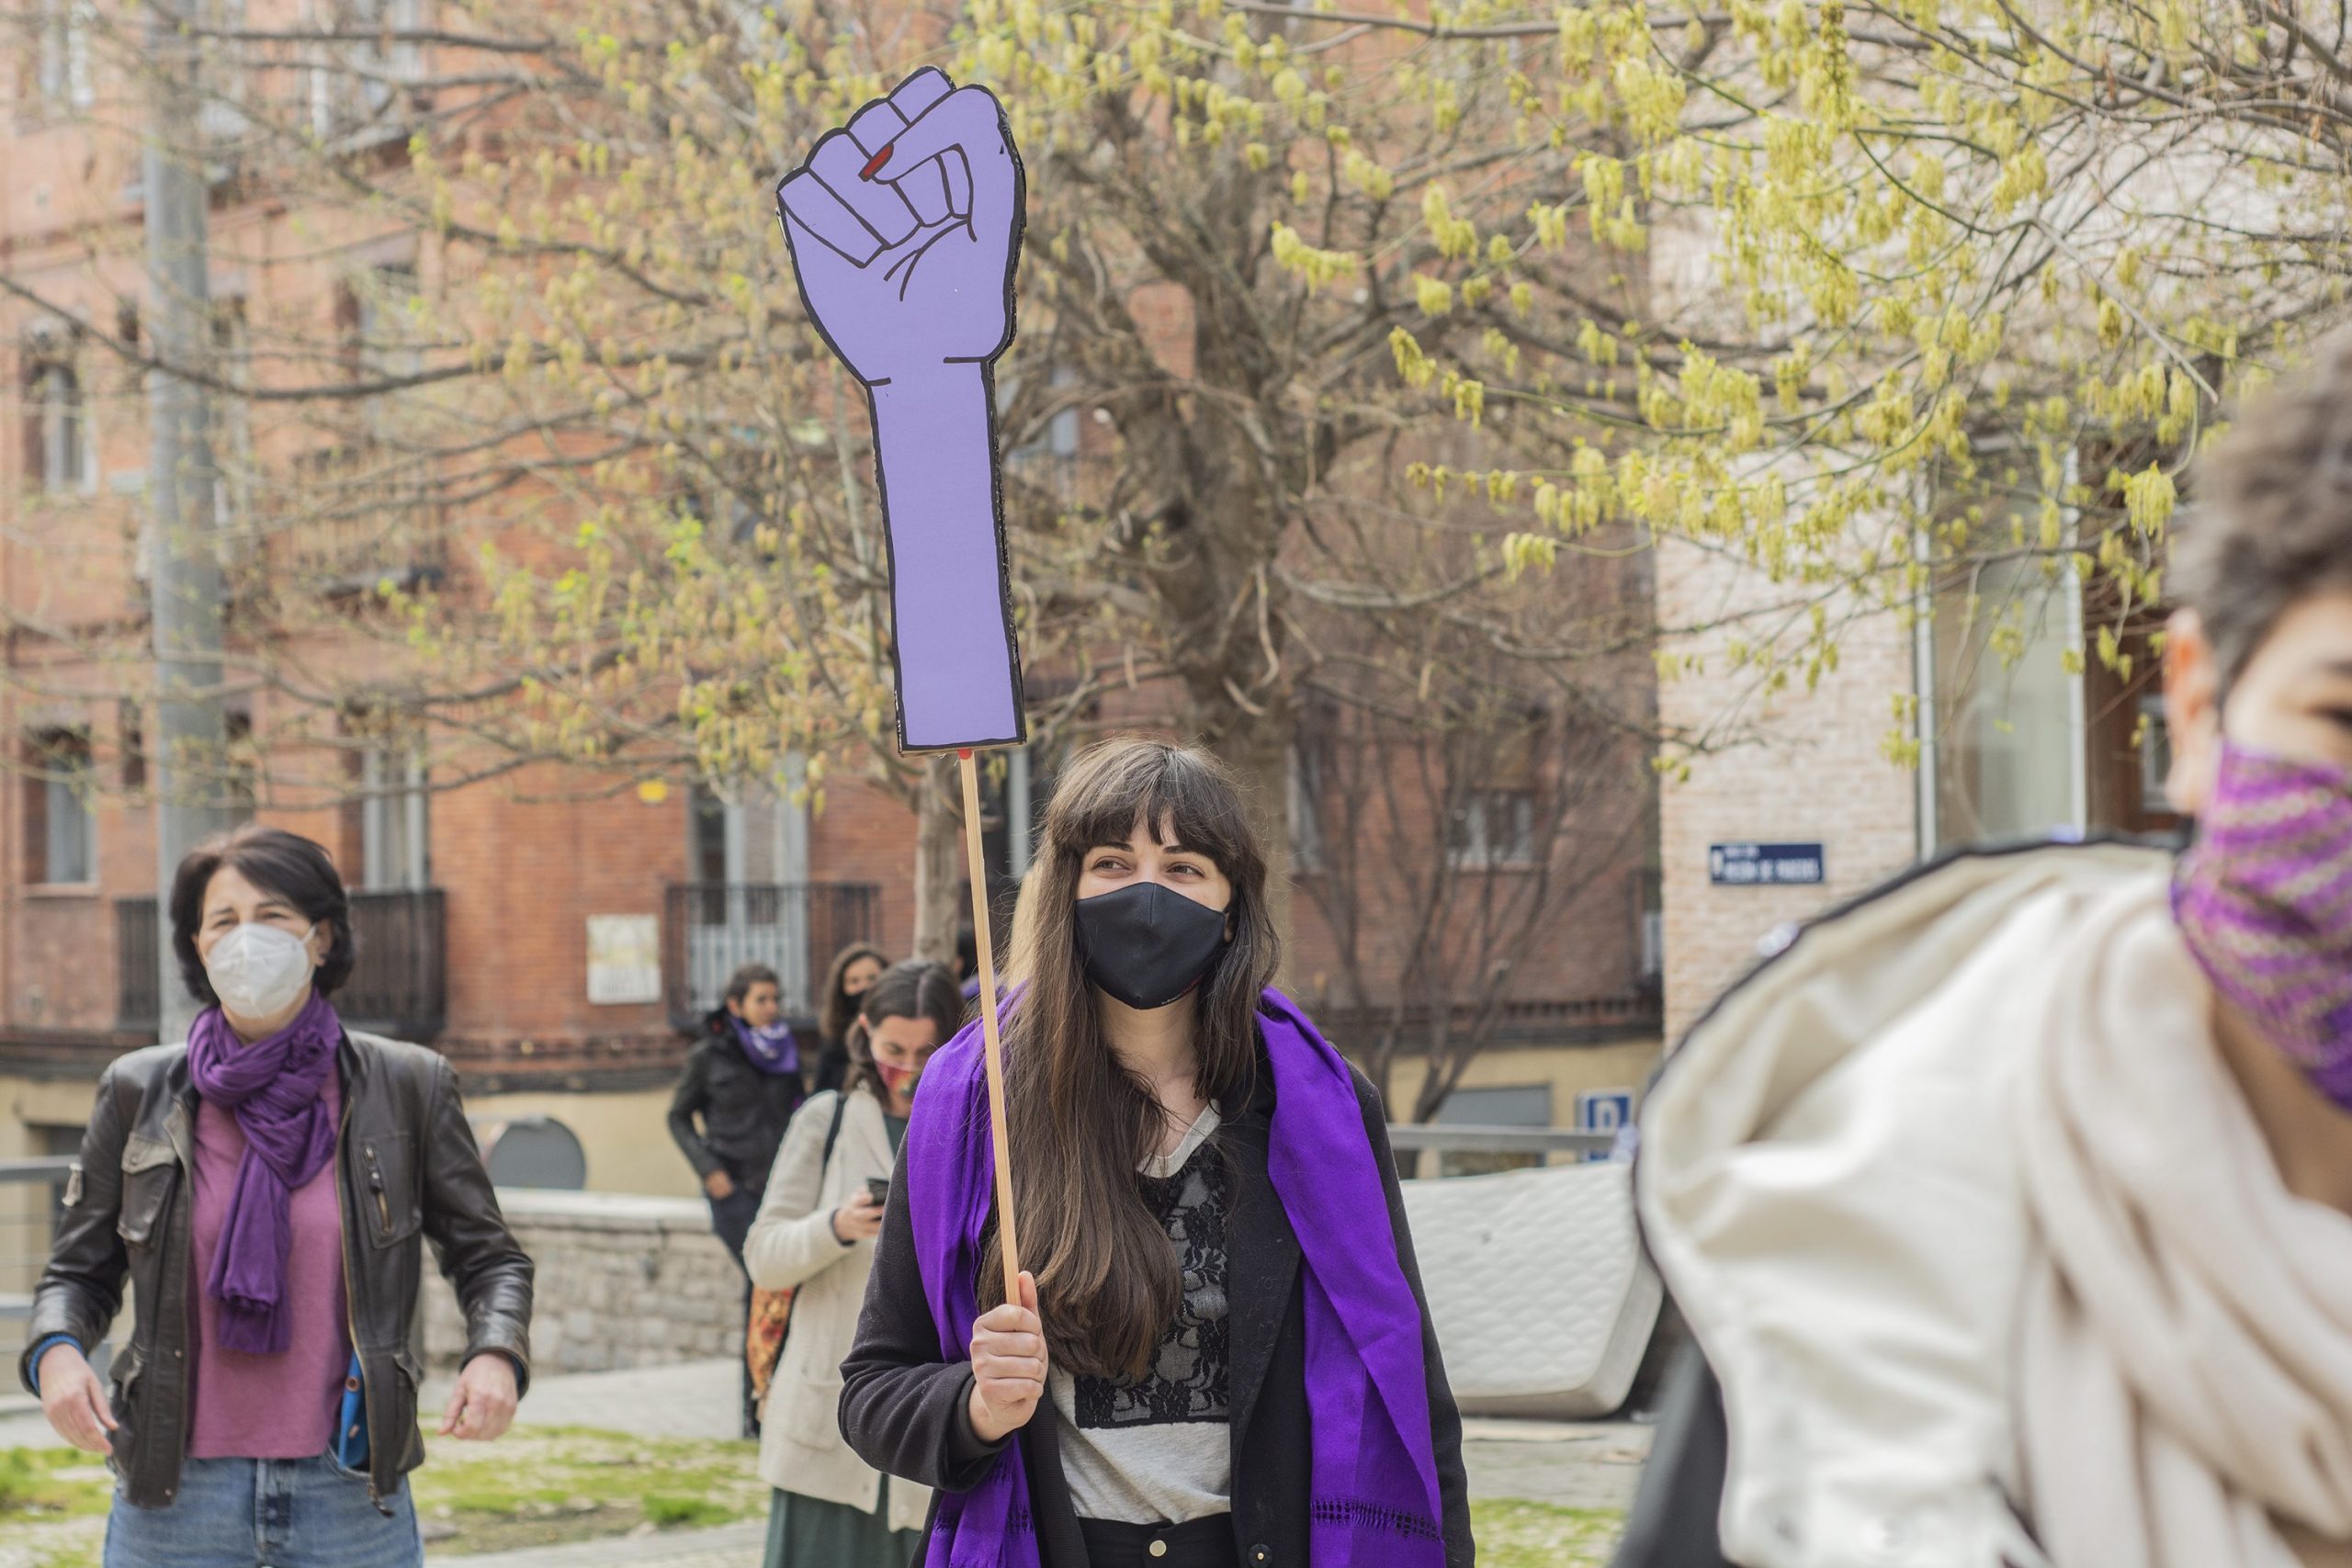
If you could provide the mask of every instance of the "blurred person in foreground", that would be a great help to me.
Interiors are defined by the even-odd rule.
[[[2254,402],[2197,468],[2167,585],[2177,604],[2162,649],[2173,803],[2197,825],[2186,852],[2102,843],[1960,854],[1814,923],[1722,998],[1671,1058],[1643,1111],[1636,1187],[1645,1237],[1703,1352],[1681,1368],[1619,1560],[1623,1567],[2273,1568],[2352,1562],[2352,334],[2323,343],[2313,369]]]
[[[275,828],[249,825],[198,847],[179,866],[168,901],[171,938],[189,993],[203,1005],[187,1040],[119,1057],[103,1074],[48,1266],[36,1289],[22,1372],[55,1430],[75,1447],[106,1456],[117,1480],[104,1551],[106,1568],[410,1568],[424,1562],[418,1521],[405,1476],[423,1461],[414,1333],[424,1246],[428,1239],[461,1307],[467,1337],[460,1376],[438,1428],[443,1436],[488,1440],[506,1431],[527,1377],[533,1268],[504,1224],[447,1062],[431,1050],[345,1030],[330,998],[350,976],[356,955],[342,880],[321,845]],[[128,1283],[136,1315],[105,1392],[86,1359],[119,1310]]]

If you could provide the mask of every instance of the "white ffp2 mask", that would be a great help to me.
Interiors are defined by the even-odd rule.
[[[245,921],[218,942],[204,960],[208,980],[225,1010],[249,1020],[267,1019],[289,1008],[303,998],[311,987],[314,965],[306,943],[314,925],[299,937],[275,926]]]

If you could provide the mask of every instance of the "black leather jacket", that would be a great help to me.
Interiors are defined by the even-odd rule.
[[[416,1408],[421,1369],[410,1344],[421,1285],[422,1238],[430,1238],[468,1321],[467,1359],[487,1351],[505,1354],[526,1383],[533,1266],[506,1227],[463,1111],[455,1074],[444,1058],[424,1047],[347,1033],[337,1054],[344,1108],[336,1154],[349,1326],[365,1382],[370,1455],[369,1494],[379,1504],[424,1457]],[[197,1101],[184,1044],[145,1048],[115,1061],[103,1076],[49,1263],[36,1289],[20,1379],[32,1389],[31,1350],[51,1336],[65,1334],[87,1349],[104,1337],[120,1305],[127,1278],[136,1296],[133,1335],[113,1362],[114,1464],[132,1506],[166,1506],[176,1498],[188,1430],[193,1132]]]

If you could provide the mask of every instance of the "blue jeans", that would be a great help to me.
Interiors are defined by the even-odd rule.
[[[389,1517],[368,1500],[367,1477],[340,1469],[328,1456],[306,1460],[190,1459],[185,1461],[177,1498],[169,1506],[153,1509],[131,1506],[118,1493],[108,1517],[103,1568],[422,1568],[424,1554],[418,1523],[406,1481],[385,1502]]]

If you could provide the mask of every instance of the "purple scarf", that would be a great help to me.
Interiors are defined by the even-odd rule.
[[[1427,1393],[1420,1309],[1399,1268],[1386,1200],[1348,1065],[1285,997],[1269,988],[1258,1017],[1276,1082],[1268,1173],[1302,1246],[1310,1464],[1310,1561],[1318,1568],[1442,1568],[1445,1559]],[[979,1030],[971,1025],[932,1058],[905,1141],[906,1182],[921,1272],[944,1361],[967,1359],[983,1232],[993,1213],[993,1161]],[[1008,1443],[988,1478],[967,1494],[940,1494],[925,1568],[1035,1568],[1040,1557],[1021,1444]]]
[[[730,1012],[727,1016],[736,1038],[747,1057],[755,1067],[771,1076],[797,1074],[800,1064],[797,1041],[788,1025],[780,1021],[762,1029],[755,1029],[741,1017]]]
[[[334,1008],[316,991],[290,1023],[277,1033],[249,1044],[242,1043],[216,1006],[198,1015],[187,1046],[193,1081],[201,1099],[232,1111],[248,1145],[236,1174],[207,1290],[220,1303],[220,1341],[225,1348],[252,1353],[282,1353],[290,1343],[291,1324],[283,1307],[290,1242],[289,1195],[316,1178],[333,1156],[338,1131],[320,1098],[328,1075],[335,1071],[342,1028]]]

